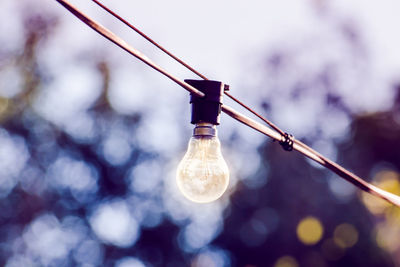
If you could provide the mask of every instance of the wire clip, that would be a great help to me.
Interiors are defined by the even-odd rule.
[[[294,140],[294,136],[290,134],[286,133],[282,136],[282,140],[278,143],[282,146],[284,150],[288,151],[292,151],[293,149]]]

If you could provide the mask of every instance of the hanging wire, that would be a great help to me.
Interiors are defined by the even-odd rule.
[[[286,135],[285,134],[281,129],[264,117],[236,98],[227,92],[225,90],[225,94],[237,103],[252,113],[260,119],[266,123],[272,128],[276,131],[282,136]]]
[[[334,172],[346,180],[350,182],[362,190],[385,200],[399,207],[400,207],[400,196],[391,193],[381,189],[369,183],[332,161],[323,156],[319,153],[300,141],[289,137],[289,140],[292,144],[292,149],[297,151]],[[80,11],[65,0],[55,0],[58,2],[82,21],[98,33],[106,38],[140,60],[146,64],[175,82],[196,96],[203,97],[204,93],[191,86],[178,78],[172,75],[153,62],[140,52],[126,43],[125,41]],[[277,141],[282,142],[282,134],[264,125],[259,123],[248,117],[238,112],[232,108],[224,104],[221,111],[249,127]]]
[[[107,12],[122,22],[127,26],[136,32],[148,41],[154,45],[172,58],[191,71],[203,79],[207,80],[207,78],[199,72],[174,55],[167,50],[149,37],[141,31],[136,27],[131,24],[123,18],[98,1],[96,0],[91,0],[94,2],[99,6],[105,10]]]
[[[167,77],[173,81],[181,86],[188,91],[200,97],[204,97],[205,94],[199,90],[188,84],[171,74],[153,62],[146,56],[139,51],[129,45],[122,39],[100,24],[87,16],[80,11],[68,2],[64,0],[55,0],[58,2],[78,18],[98,33],[112,42],[140,60],[149,66]]]
[[[172,58],[185,67],[204,80],[208,80],[207,77],[196,70],[179,58],[173,54],[163,47],[158,43],[145,34],[126,20],[114,12],[103,4],[96,0],[91,0],[103,9],[110,14],[119,20],[127,26],[136,32],[148,41],[154,45]],[[275,125],[267,119],[236,98],[226,91],[224,91],[225,95],[226,95],[241,106],[246,109],[250,112],[269,125],[269,126],[282,135],[284,139],[285,133]]]

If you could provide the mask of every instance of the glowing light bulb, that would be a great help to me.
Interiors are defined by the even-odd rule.
[[[194,133],[189,142],[188,149],[184,157],[178,166],[176,179],[178,187],[184,196],[193,202],[204,203],[212,202],[220,197],[227,189],[229,182],[229,170],[221,152],[221,145],[216,133],[216,127],[209,123],[197,123]]]

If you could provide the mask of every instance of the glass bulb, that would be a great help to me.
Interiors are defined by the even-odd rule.
[[[204,203],[211,202],[219,198],[227,189],[229,182],[229,170],[221,152],[221,147],[220,142],[215,133],[215,126],[207,126],[213,130],[214,135],[195,135],[190,139],[187,152],[178,167],[176,180],[177,180],[178,187],[184,196],[193,202]],[[196,133],[197,126],[195,130]]]

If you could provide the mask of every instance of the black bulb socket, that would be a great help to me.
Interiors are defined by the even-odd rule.
[[[190,102],[192,106],[191,121],[192,124],[203,123],[210,123],[214,125],[220,125],[220,116],[223,98],[223,94],[225,90],[228,90],[229,86],[226,85],[219,81],[203,80],[196,80],[186,79],[185,82],[194,87],[206,95],[203,97],[199,97],[193,94],[190,95]]]

